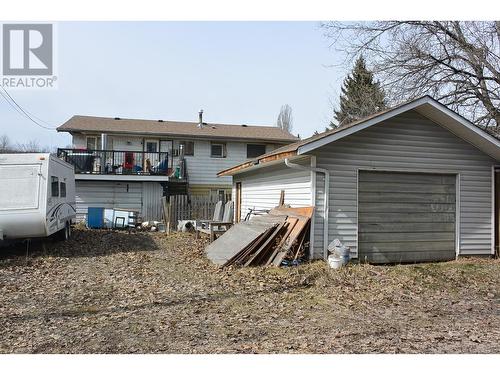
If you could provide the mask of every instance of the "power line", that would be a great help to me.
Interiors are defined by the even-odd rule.
[[[46,130],[54,130],[57,128],[51,126],[46,122],[34,115],[33,115],[19,105],[16,101],[7,91],[4,87],[0,85],[0,87],[5,93],[5,94],[0,91],[0,95],[6,100],[9,105],[21,115],[27,118],[35,124],[40,127]],[[47,125],[43,125],[41,122],[45,123]],[[38,121],[34,120],[38,118]]]

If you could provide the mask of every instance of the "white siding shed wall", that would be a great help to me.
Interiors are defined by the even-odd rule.
[[[450,132],[414,111],[410,111],[311,152],[316,158],[318,167],[330,170],[330,190],[329,241],[339,238],[357,254],[357,190],[359,169],[392,170],[414,172],[458,173],[459,177],[459,247],[461,255],[474,255],[491,254],[493,225],[492,220],[492,166],[496,164],[495,160]],[[316,207],[314,243],[315,257],[322,257],[322,197],[323,177],[318,175],[316,183]]]
[[[297,170],[286,167],[281,163],[279,165],[239,175],[234,178],[234,183],[241,182],[242,201],[241,208],[241,218],[244,219],[249,209],[270,209],[278,206],[281,190],[285,190],[285,204],[289,204],[293,207],[313,206],[312,195],[311,172]],[[310,167],[310,159],[309,158],[297,163]],[[236,196],[235,190],[233,188],[233,196]]]

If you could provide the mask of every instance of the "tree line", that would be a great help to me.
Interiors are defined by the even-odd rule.
[[[0,153],[17,153],[26,152],[55,153],[56,150],[47,146],[41,146],[38,140],[31,140],[25,143],[12,143],[9,137],[5,134],[0,136]]]

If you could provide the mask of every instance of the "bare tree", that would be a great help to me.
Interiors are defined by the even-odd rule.
[[[0,153],[5,153],[11,151],[11,146],[9,137],[5,134],[0,136]]]
[[[378,21],[376,22],[358,22],[352,23],[330,22],[322,24],[326,36],[332,39],[332,46],[346,53],[346,57],[350,61],[362,54],[370,64],[381,83],[388,98],[393,104],[428,94],[435,98],[482,127],[500,131],[500,22],[422,21]]]
[[[39,142],[36,140],[31,140],[26,143],[17,143],[16,148],[15,146],[16,151],[21,152],[51,152],[50,148],[45,146],[40,146]]]
[[[293,124],[292,107],[287,104],[281,106],[280,112],[278,116],[276,126],[290,133],[292,132]]]

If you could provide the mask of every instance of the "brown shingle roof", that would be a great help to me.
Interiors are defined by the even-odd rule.
[[[211,138],[234,138],[238,139],[272,141],[278,143],[288,143],[297,141],[298,138],[287,132],[275,126],[260,126],[238,125],[205,123],[202,129],[198,127],[198,123],[194,122],[163,121],[151,120],[129,119],[119,119],[76,115],[57,128],[57,131],[70,132],[96,132],[119,133],[129,133],[159,135],[180,136]]]

